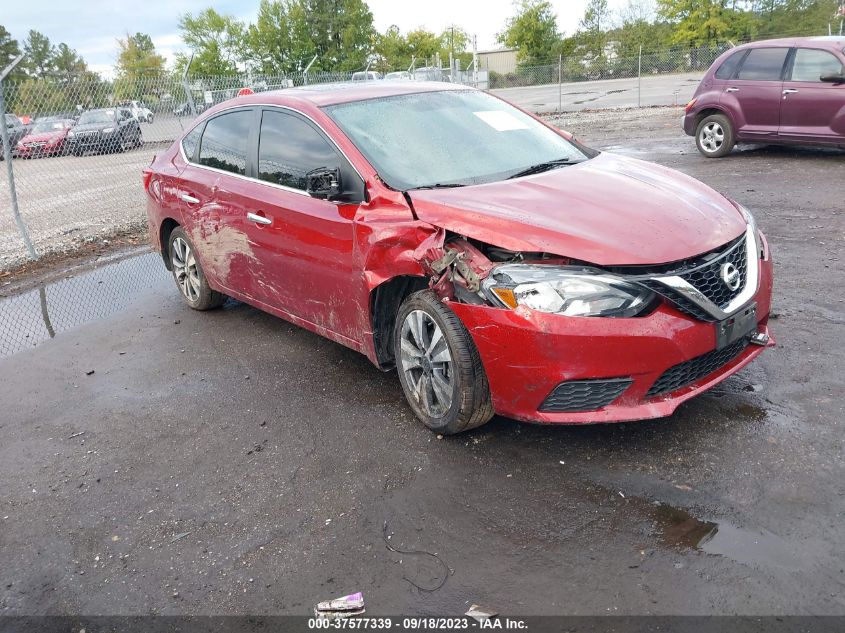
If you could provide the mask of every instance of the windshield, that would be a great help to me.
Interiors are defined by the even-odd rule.
[[[575,145],[534,119],[502,101],[480,91],[444,91],[404,95],[334,105],[324,108],[369,161],[388,185],[398,190],[437,186],[478,184],[505,179],[539,164],[558,160],[561,166],[586,160],[589,156]]]
[[[59,121],[49,121],[45,122],[40,122],[35,124],[32,129],[32,133],[35,134],[46,133],[54,131],[60,131],[64,129],[64,124]]]
[[[79,119],[78,124],[81,125],[88,124],[105,123],[114,122],[115,114],[114,110],[99,110],[97,111],[89,111],[82,114]]]

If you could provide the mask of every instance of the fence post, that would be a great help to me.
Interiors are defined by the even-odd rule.
[[[184,70],[182,78],[183,89],[185,90],[187,102],[191,112],[192,117],[195,118],[197,115],[196,107],[193,99],[193,95],[187,78],[194,54],[195,53],[191,52],[188,62]]]
[[[306,67],[303,72],[303,79],[304,85],[308,85],[308,73],[311,67],[316,61],[318,57],[318,54],[315,54],[314,58],[309,63]]]
[[[638,108],[642,107],[641,104],[641,82],[642,60],[642,45],[639,46],[638,65]]]
[[[559,54],[558,75],[559,94],[558,113],[558,121],[562,116],[562,54],[563,53]]]
[[[36,259],[38,255],[32,243],[26,226],[20,214],[14,178],[13,161],[8,132],[5,120],[5,105],[3,83],[8,75],[22,59],[24,55],[20,55],[15,59],[0,73],[0,118],[2,122],[0,126],[0,136],[2,136],[2,146],[7,174],[12,212],[20,234],[25,244],[31,259]]]

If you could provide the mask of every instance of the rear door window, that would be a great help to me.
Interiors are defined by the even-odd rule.
[[[246,175],[247,151],[250,130],[253,114],[252,110],[241,110],[214,117],[207,122],[200,142],[199,163],[202,165],[242,175]]]
[[[731,79],[733,76],[742,59],[746,52],[744,49],[735,53],[726,59],[719,68],[715,74],[716,79]]]
[[[306,191],[306,174],[314,169],[323,168],[337,168],[340,163],[338,155],[332,146],[314,127],[299,117],[282,112],[267,110],[263,112],[259,139],[258,162],[258,177],[262,180],[300,190]]]
[[[789,49],[785,48],[757,48],[750,51],[746,57],[736,79],[745,80],[772,81],[781,81],[783,68]]]
[[[842,63],[831,53],[823,50],[798,48],[796,51],[792,67],[791,80],[803,82],[820,82],[820,77],[828,75],[840,75],[843,71]]]

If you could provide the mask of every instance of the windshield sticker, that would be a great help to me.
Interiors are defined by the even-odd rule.
[[[528,129],[528,126],[510,113],[505,111],[478,111],[472,113],[497,131],[506,131]]]

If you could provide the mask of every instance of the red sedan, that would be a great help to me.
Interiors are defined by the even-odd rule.
[[[74,127],[74,121],[67,119],[57,119],[37,122],[26,136],[21,139],[14,148],[14,156],[21,158],[33,158],[41,156],[60,155],[66,153],[67,145],[66,146],[68,132]]]
[[[212,108],[144,172],[151,237],[189,306],[200,311],[218,307],[229,295],[361,352],[383,371],[395,368],[412,411],[435,432],[456,433],[481,425],[495,413],[525,421],[568,424],[636,420],[670,415],[680,403],[708,389],[748,364],[773,342],[767,328],[772,286],[772,264],[766,240],[748,210],[698,181],[667,168],[586,148],[571,136],[486,93],[449,84],[379,82],[292,89],[237,98]]]

